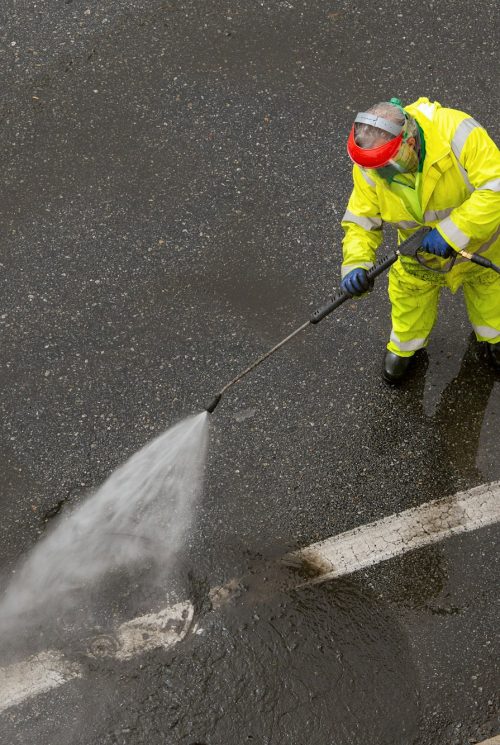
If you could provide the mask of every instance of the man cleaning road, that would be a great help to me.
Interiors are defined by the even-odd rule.
[[[389,276],[389,295],[392,306],[392,329],[383,366],[383,378],[390,383],[397,383],[405,377],[415,352],[426,346],[436,319],[441,288],[447,287],[454,293],[462,286],[468,315],[478,341],[485,343],[489,362],[500,371],[500,276],[465,259],[458,252],[464,249],[498,262],[500,258],[500,151],[482,126],[465,112],[446,108],[424,97],[404,108],[398,99],[393,98],[357,115],[349,136],[347,149],[353,164],[354,187],[342,223],[345,234],[343,245],[342,288],[354,296],[360,296],[372,288],[367,272],[374,264],[376,252],[382,240],[382,227],[384,222],[397,226],[399,242],[403,241],[424,224],[433,228],[424,238],[419,260],[403,255],[392,267]]]

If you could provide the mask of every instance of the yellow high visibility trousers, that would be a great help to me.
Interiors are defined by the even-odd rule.
[[[427,345],[430,334],[436,322],[440,293],[444,286],[455,291],[456,287],[452,277],[454,269],[449,274],[437,274],[428,270],[417,274],[412,274],[407,271],[397,262],[391,269],[389,276],[389,296],[392,307],[392,332],[386,348],[399,356],[408,357]],[[491,270],[474,265],[461,279],[468,316],[478,341],[485,341],[491,343],[500,343],[500,276]]]

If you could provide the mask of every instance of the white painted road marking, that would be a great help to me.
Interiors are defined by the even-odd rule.
[[[93,656],[110,656],[120,660],[126,660],[150,650],[161,647],[167,649],[182,640],[187,633],[193,620],[194,608],[190,602],[184,602],[166,608],[155,614],[149,614],[132,620],[120,626],[115,635],[98,637],[92,640],[88,652]]]
[[[156,648],[168,649],[182,640],[188,632],[192,623],[194,612],[193,606],[189,601],[176,604],[166,608],[157,613],[145,615],[123,624],[112,634],[95,637],[89,644],[88,654],[93,657],[103,656],[112,657],[120,661],[130,659],[134,656]],[[0,669],[0,712],[19,704],[32,697],[58,687],[70,681],[83,676],[83,666],[68,659],[61,652],[54,650],[48,650],[15,664]]]
[[[477,744],[479,745],[500,745],[500,735],[499,735],[480,743]]]
[[[448,537],[490,525],[500,521],[500,482],[494,482],[390,516],[312,545],[287,556],[283,560],[310,564],[320,573],[312,581],[323,581],[351,573],[420,547],[434,543]],[[194,612],[192,604],[188,601],[165,608],[158,613],[140,617],[121,625],[114,634],[95,637],[89,644],[88,654],[93,657],[103,656],[126,660],[149,650],[161,647],[167,649],[182,640],[191,628]],[[65,658],[61,652],[50,650],[0,670],[0,712],[41,693],[57,687],[84,674],[82,666]],[[223,605],[231,596],[234,580],[223,588],[215,588],[211,593],[214,605]],[[499,738],[493,738],[482,745],[500,745]]]
[[[433,501],[329,538],[288,555],[284,560],[294,564],[301,563],[314,569],[316,574],[311,583],[321,582],[355,572],[415,549],[440,541],[446,538],[493,524],[500,521],[500,481],[477,487],[450,497]]]
[[[22,662],[0,669],[0,711],[19,704],[26,699],[60,686],[73,679],[81,677],[82,673],[80,665],[67,660],[62,653],[53,650],[49,650],[29,658]]]

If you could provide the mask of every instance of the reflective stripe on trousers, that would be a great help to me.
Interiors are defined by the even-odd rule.
[[[472,325],[478,339],[487,341],[491,342],[495,342],[500,341],[500,330],[488,326],[480,325]]]
[[[409,352],[413,353],[419,349],[423,348],[427,343],[428,337],[422,338],[418,338],[412,339],[408,341],[402,341],[397,335],[393,329],[390,336],[390,343],[392,346],[392,351],[397,350],[398,353],[403,352]]]

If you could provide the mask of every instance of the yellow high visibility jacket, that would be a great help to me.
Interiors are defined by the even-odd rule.
[[[425,97],[404,108],[419,124],[424,134],[426,148],[421,181],[421,219],[417,219],[402,199],[391,189],[391,185],[374,170],[353,166],[354,187],[342,223],[344,230],[342,276],[357,267],[370,268],[374,263],[377,249],[382,241],[382,227],[384,222],[397,226],[399,243],[423,225],[436,227],[448,244],[456,250],[465,249],[470,252],[482,254],[496,263],[500,261],[500,151],[483,127],[465,112],[442,107],[438,102],[431,102]],[[458,255],[455,265],[447,277],[447,282],[454,292],[469,272],[485,271]],[[398,261],[399,269],[432,281],[438,276],[423,267],[414,259],[406,257]],[[437,265],[444,264],[444,260],[436,258]]]

